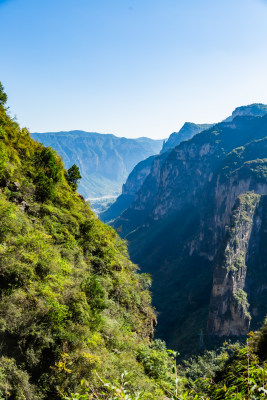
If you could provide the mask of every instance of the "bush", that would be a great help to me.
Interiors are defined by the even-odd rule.
[[[5,357],[0,357],[0,394],[1,400],[9,398],[19,400],[33,400],[42,399],[42,397],[36,394],[33,386],[29,382],[29,375],[24,371],[17,366],[15,360]]]

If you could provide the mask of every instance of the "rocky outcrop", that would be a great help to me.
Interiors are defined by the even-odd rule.
[[[221,123],[195,136],[189,141],[183,142],[169,153],[167,152],[155,158],[151,172],[136,195],[134,202],[129,207],[114,223],[115,228],[121,227],[121,234],[124,236],[133,230],[137,229],[142,223],[149,224],[148,218],[155,221],[166,218],[170,215],[181,210],[186,204],[193,204],[198,207],[199,203],[198,193],[205,187],[212,183],[215,173],[220,166],[224,159],[225,155],[233,149],[254,139],[261,138],[262,134],[260,124],[261,120],[249,117],[237,117],[230,123]]]
[[[161,204],[158,210],[155,211],[155,219],[160,218],[161,214],[165,215],[164,207],[161,200],[155,198],[161,185],[161,177],[164,179],[172,168],[171,164],[166,166],[165,171],[162,175],[161,167],[174,148],[182,142],[190,139],[199,133],[212,128],[215,124],[198,124],[186,122],[179,132],[173,132],[170,136],[167,141],[163,143],[160,160],[155,156],[143,161],[138,164],[131,173],[122,189],[122,193],[114,203],[104,212],[100,214],[100,218],[105,222],[111,223],[123,213],[128,207],[130,211],[129,219],[126,212],[122,217],[122,225],[119,220],[114,223],[115,228],[121,228],[121,234],[125,236],[127,234],[138,227],[141,222],[144,222],[153,208],[152,203],[156,204]],[[240,107],[234,110],[231,117],[227,118],[224,122],[228,122],[228,127],[234,129],[237,127],[236,121],[232,121],[237,117],[244,116],[250,117],[253,116],[261,116],[265,114],[267,106],[262,104],[253,104],[248,106]],[[195,157],[202,156],[205,151],[205,144],[203,149],[196,152]],[[162,198],[165,199],[167,194],[165,190],[163,180],[162,185],[163,191]],[[181,160],[188,160],[188,154],[181,154]],[[134,224],[130,223],[127,228],[128,221],[136,219]],[[179,147],[177,158],[179,159],[180,148]],[[172,194],[169,199],[166,199],[167,203],[171,200]],[[155,161],[152,168],[151,170],[152,161]],[[181,168],[180,175],[184,173]],[[199,167],[196,172],[199,173],[200,169]],[[195,163],[194,158],[191,162]],[[190,152],[192,156],[192,148]],[[211,179],[212,175],[208,177]]]

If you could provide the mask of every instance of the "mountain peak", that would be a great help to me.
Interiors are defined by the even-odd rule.
[[[254,103],[249,105],[237,107],[233,112],[231,116],[226,119],[225,122],[231,122],[235,117],[240,116],[244,116],[261,117],[267,114],[267,105],[262,103]]]
[[[185,122],[181,129],[177,132],[173,132],[168,139],[163,145],[161,152],[162,153],[171,149],[175,147],[185,140],[191,139],[194,135],[203,131],[210,128],[213,124],[198,124],[190,122]]]

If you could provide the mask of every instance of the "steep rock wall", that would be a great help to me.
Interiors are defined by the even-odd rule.
[[[249,306],[247,298],[246,286],[247,270],[246,260],[248,259],[248,250],[254,223],[261,224],[261,219],[255,223],[255,215],[259,205],[261,196],[253,193],[247,192],[238,197],[232,219],[232,223],[228,233],[223,251],[219,252],[217,264],[214,270],[213,284],[210,307],[208,325],[208,333],[220,336],[235,336],[244,335],[248,332],[250,324],[251,316],[249,312]]]

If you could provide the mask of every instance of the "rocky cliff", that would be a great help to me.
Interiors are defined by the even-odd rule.
[[[140,199],[139,197],[138,191],[143,185],[144,181],[148,178],[144,186],[145,188],[149,187],[150,196],[149,197],[152,201],[152,198],[157,192],[159,180],[157,176],[161,166],[172,149],[183,141],[191,138],[196,134],[212,126],[211,124],[197,124],[186,122],[179,132],[172,133],[166,142],[164,142],[159,156],[155,155],[150,157],[136,165],[136,166],[130,174],[122,188],[122,194],[117,199],[107,210],[100,214],[100,217],[102,221],[110,223],[116,218],[120,216],[127,208],[131,208],[131,204],[136,200],[141,205],[143,201],[142,194]],[[141,219],[144,220],[151,208],[150,206],[142,215]],[[140,215],[138,215],[138,225],[140,222]],[[122,217],[127,220],[127,216]]]
[[[248,251],[252,233],[255,217],[259,207],[260,199],[260,195],[247,192],[238,197],[232,217],[232,223],[227,236],[224,250],[218,261],[218,265],[215,266],[211,299],[209,314],[208,327],[210,333],[221,336],[235,335],[234,336],[244,335],[248,332],[251,318],[247,296],[246,288],[247,268],[246,261],[249,257]],[[260,226],[262,222],[261,217],[255,223]]]
[[[267,117],[236,116],[232,121],[218,124],[182,143],[170,152],[162,163],[155,159],[151,174],[147,177],[130,207],[113,224],[130,243],[130,252],[134,261],[138,263],[143,271],[151,273],[154,279],[153,287],[154,303],[159,311],[158,334],[174,347],[198,346],[198,335],[203,331],[208,344],[209,333],[216,336],[245,334],[250,326],[257,326],[267,311],[265,301],[266,295],[267,277],[263,273],[266,263],[266,258],[261,249],[262,236],[253,242],[251,237],[255,237],[258,225],[262,232],[266,229],[264,213],[260,226],[258,217],[264,197],[267,193],[266,157]],[[224,265],[238,262],[241,253],[249,266],[253,264],[252,259],[265,258],[249,269],[250,286],[242,268],[233,275],[225,274]],[[229,258],[228,251],[246,230],[245,235],[233,258]],[[239,206],[248,198],[255,199],[255,204],[244,213]],[[229,226],[236,226],[234,238],[229,239]],[[241,225],[237,225],[235,214],[243,218]],[[256,284],[256,276],[262,276],[261,285]],[[218,295],[223,293],[224,303],[215,294],[218,289]],[[261,292],[260,298],[254,295]],[[250,249],[254,249],[253,257]],[[257,299],[258,305],[254,305]]]

